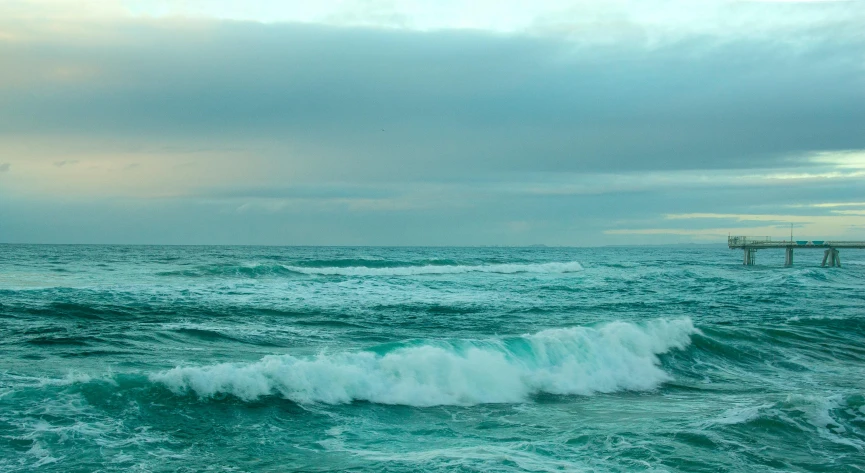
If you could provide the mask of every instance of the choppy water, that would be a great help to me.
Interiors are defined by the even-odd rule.
[[[0,471],[154,471],[593,471],[718,472],[799,471],[862,472],[865,463],[865,252],[843,252],[844,268],[818,268],[820,253],[799,252],[796,268],[782,268],[783,252],[760,252],[760,267],[742,267],[739,253],[724,249],[614,248],[601,249],[164,247],[0,245]]]

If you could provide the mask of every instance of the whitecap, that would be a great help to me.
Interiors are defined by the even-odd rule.
[[[550,274],[562,274],[583,271],[583,266],[578,262],[572,261],[570,262],[559,262],[524,264],[515,263],[507,264],[465,265],[433,265],[389,267],[368,267],[362,266],[340,267],[320,267],[284,266],[284,270],[311,275],[371,276],[401,276],[451,274],[462,274],[475,272],[484,273],[514,274],[521,273]]]
[[[672,378],[660,366],[658,355],[689,346],[691,334],[699,333],[689,319],[668,320],[660,319],[643,323],[615,322],[593,327],[577,327],[549,330],[510,339],[433,341],[405,345],[382,354],[369,351],[322,354],[307,359],[288,355],[268,356],[257,362],[245,364],[227,363],[198,367],[179,367],[150,375],[151,380],[162,384],[178,394],[192,392],[204,399],[225,393],[248,401],[273,394],[301,403],[319,402],[333,404],[357,401],[418,406],[525,402],[533,394],[587,395],[628,390],[651,390]]]

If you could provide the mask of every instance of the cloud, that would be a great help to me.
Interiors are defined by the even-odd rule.
[[[667,220],[678,220],[688,222],[707,220],[723,220],[728,222],[726,227],[685,226],[681,227],[612,229],[603,231],[609,235],[680,235],[705,237],[723,235],[731,233],[738,234],[775,236],[786,235],[781,231],[790,229],[790,225],[794,223],[796,234],[801,237],[818,238],[842,238],[857,239],[865,225],[865,212],[840,212],[834,211],[828,215],[756,214],[733,214],[711,213],[673,214],[663,216]]]
[[[828,35],[818,36],[802,50],[760,40],[719,43],[701,38],[649,50],[626,42],[599,49],[577,46],[563,40],[454,31],[427,33],[308,26],[208,23],[202,28],[143,22],[106,30],[113,42],[80,43],[47,33],[38,45],[0,45],[9,65],[34,80],[0,90],[0,123],[8,135],[77,134],[105,140],[122,136],[141,141],[204,143],[219,146],[242,143],[301,173],[336,178],[453,178],[464,173],[523,172],[606,172],[787,166],[813,152],[865,148],[862,78],[861,40],[840,43]],[[54,70],[60,63],[100,73],[81,82],[60,81],[38,71]]]
[[[76,160],[65,160],[61,161],[55,162],[52,164],[56,167],[62,167],[68,165],[73,165],[78,163],[80,161]]]
[[[773,37],[777,40],[798,42],[803,37],[820,30],[841,34],[856,30],[865,10],[860,2],[753,1],[705,0],[698,2],[687,0],[539,0],[531,2],[516,0],[476,0],[469,9],[461,2],[432,2],[421,0],[321,0],[314,2],[298,0],[263,0],[239,3],[232,0],[30,0],[26,2],[0,2],[0,17],[19,21],[52,20],[124,21],[145,19],[171,21],[182,19],[243,21],[267,24],[298,23],[347,28],[356,27],[422,32],[465,30],[510,34],[563,37],[583,43],[602,44],[619,41],[639,41],[649,45],[677,42],[690,37],[711,37],[729,39]]]
[[[844,207],[861,207],[865,208],[865,202],[830,202],[826,203],[817,203],[811,204],[808,206],[821,208]]]
[[[11,164],[9,163],[0,163],[0,173],[4,173],[9,171],[11,167]]]
[[[729,228],[773,229],[776,221],[747,220],[755,216],[815,218],[813,232],[847,234],[838,214],[827,204],[860,202],[865,165],[865,96],[861,5],[745,5],[741,2],[647,2],[548,2],[523,8],[524,2],[499,2],[461,20],[448,6],[402,2],[310,4],[307,10],[273,5],[247,14],[227,2],[107,3],[85,21],[53,3],[33,3],[49,14],[0,14],[0,82],[0,153],[16,173],[0,188],[5,240],[33,241],[54,235],[76,241],[340,244],[591,244],[686,241],[726,234]],[[61,200],[68,212],[53,210]]]

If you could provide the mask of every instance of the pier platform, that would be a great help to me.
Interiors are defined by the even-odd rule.
[[[729,249],[742,249],[744,253],[743,265],[755,265],[756,250],[763,249],[782,248],[786,250],[785,267],[793,266],[793,249],[824,249],[824,254],[821,266],[841,267],[841,262],[839,249],[865,249],[865,241],[840,241],[818,240],[774,240],[770,237],[728,236],[728,245]]]

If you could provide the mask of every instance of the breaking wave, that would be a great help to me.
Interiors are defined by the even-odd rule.
[[[568,273],[582,271],[583,267],[580,262],[560,262],[525,264],[516,263],[504,264],[470,265],[432,265],[414,266],[380,267],[357,266],[341,267],[337,266],[327,267],[284,266],[288,271],[312,275],[374,276],[404,276],[434,274],[461,274],[474,272],[487,273],[513,274],[518,273]]]
[[[355,401],[420,406],[523,402],[535,394],[587,395],[628,390],[652,390],[671,378],[660,366],[658,355],[689,346],[691,335],[699,332],[689,319],[658,319],[640,324],[619,321],[593,327],[578,327],[547,330],[519,337],[487,340],[416,341],[376,350],[319,355],[311,358],[300,358],[288,355],[269,356],[250,364],[226,363],[200,367],[179,367],[151,375],[151,381],[163,384],[176,394],[193,393],[203,398],[230,395],[249,401],[265,396],[276,395],[301,403],[318,402],[336,404]]]
[[[558,274],[578,272],[584,269],[580,262],[514,263],[467,265],[452,263],[446,264],[374,263],[358,261],[355,265],[334,264],[330,265],[295,265],[273,264],[241,265],[234,264],[226,265],[215,265],[185,270],[161,272],[156,274],[163,276],[203,277],[214,276],[258,278],[262,277],[287,276],[300,274],[326,276],[405,276],[446,274],[485,273],[513,274],[522,273],[541,273]]]

